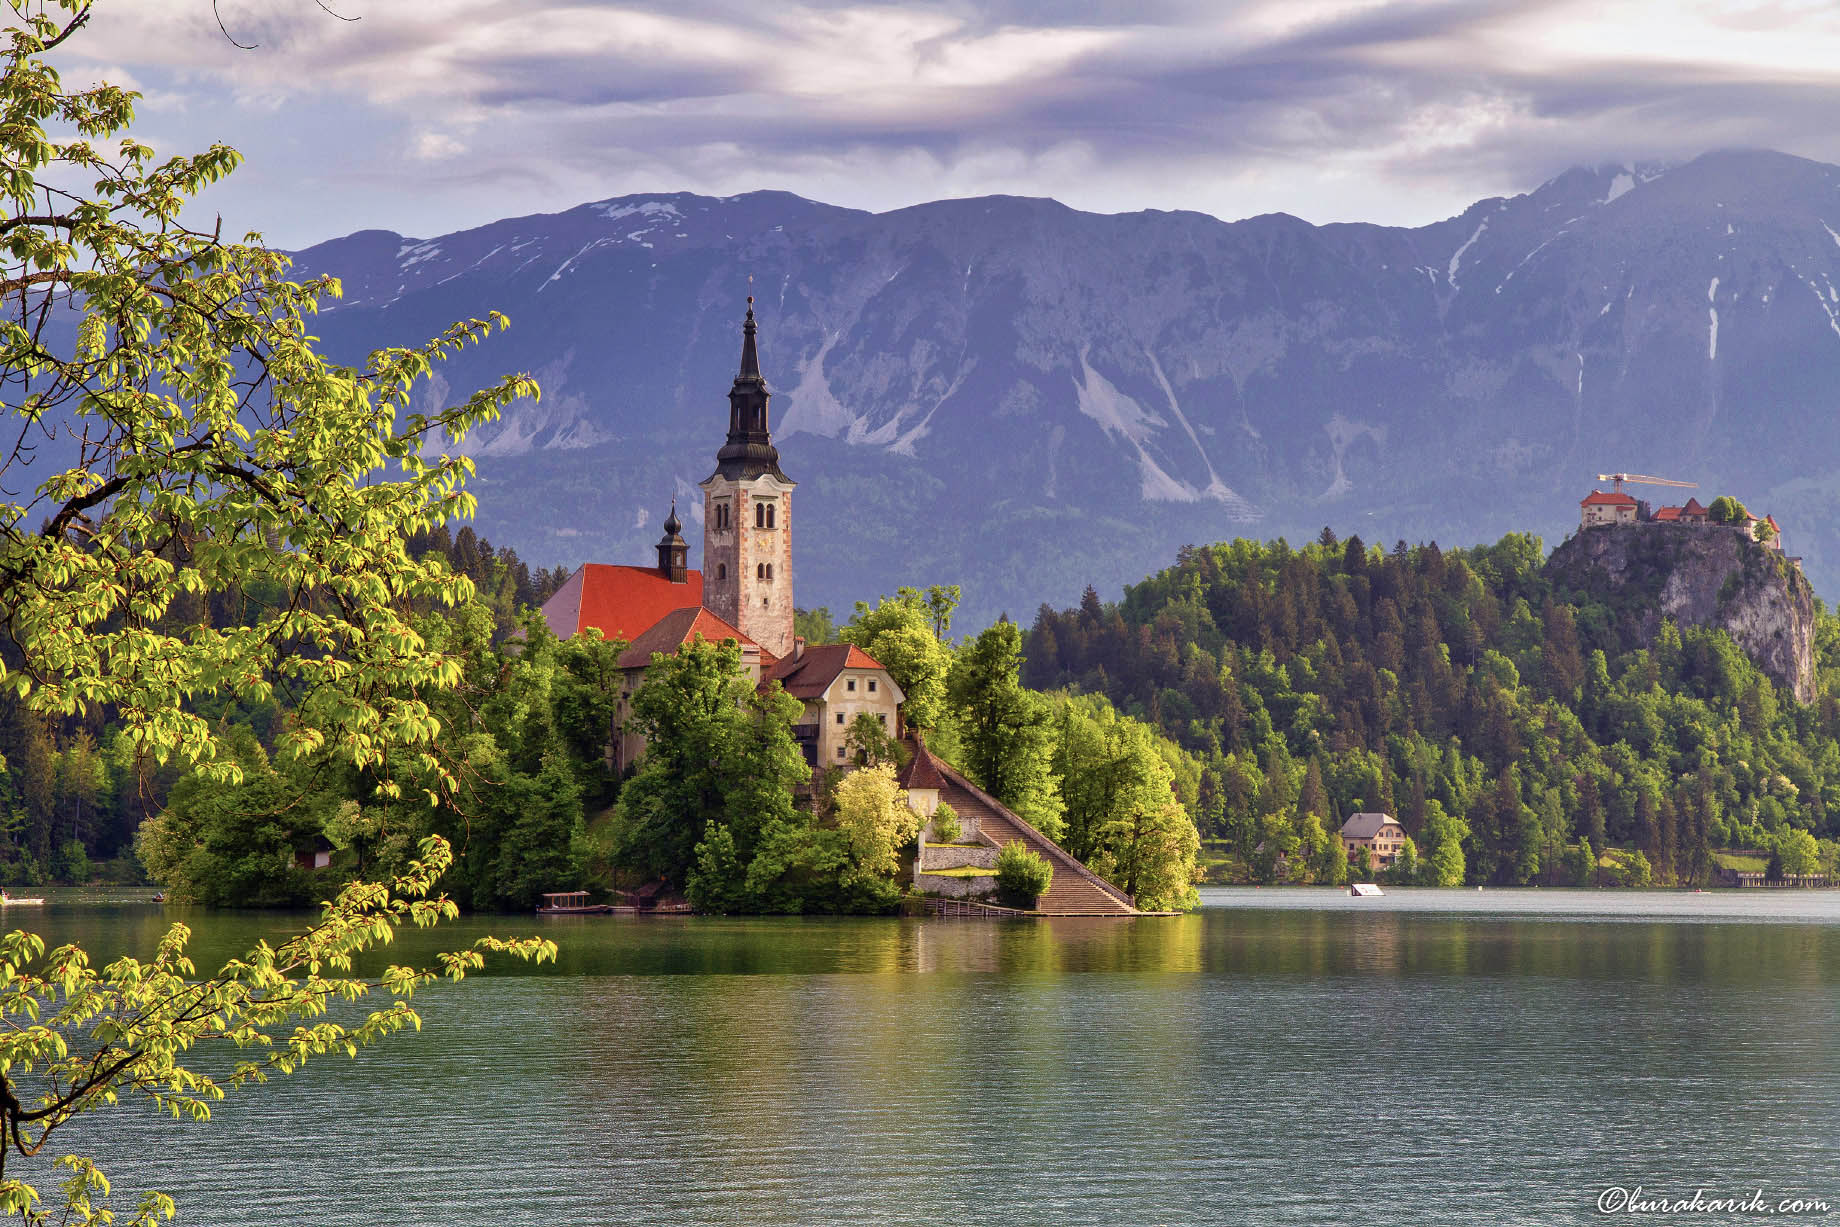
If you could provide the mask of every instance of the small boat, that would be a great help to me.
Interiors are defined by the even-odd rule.
[[[0,905],[25,906],[44,905],[46,901],[43,897],[15,897],[0,890]]]
[[[1383,892],[1376,883],[1350,883],[1350,895],[1357,897],[1375,897],[1382,896]]]

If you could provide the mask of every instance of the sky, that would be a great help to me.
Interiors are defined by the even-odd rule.
[[[723,195],[768,188],[878,211],[945,197],[1000,193],[1052,197],[1086,210],[1190,209],[1229,219],[1282,210],[1309,220],[1418,225],[1444,219],[1480,198],[1524,192],[1575,164],[1681,161],[1713,149],[1755,146],[1840,163],[1840,6],[1829,0],[1521,0],[1129,0],[994,0],[988,3],[806,3],[778,0],[199,0],[100,0],[91,26],[57,52],[67,85],[104,80],[143,91],[135,135],[164,152],[192,151],[222,140],[245,154],[244,168],[205,197],[229,228],[293,249],[365,227],[423,236],[633,192],[686,191]]]

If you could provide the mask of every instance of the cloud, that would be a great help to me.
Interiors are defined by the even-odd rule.
[[[888,208],[954,193],[1050,194],[1085,209],[1196,208],[1230,217],[1282,208],[1316,220],[1434,221],[1485,195],[1524,190],[1575,162],[1689,156],[1708,148],[1748,144],[1840,161],[1840,130],[1823,120],[1840,100],[1840,11],[1823,0],[1253,0],[1010,0],[926,3],[528,0],[343,0],[337,22],[308,0],[222,0],[224,23],[253,53],[231,47],[204,6],[120,6],[86,32],[84,54],[142,81],[163,128],[184,133],[234,132],[254,166],[273,158],[297,178],[424,233],[510,209],[565,208],[576,199],[531,194],[684,189],[724,193],[774,185],[855,207]],[[246,203],[325,224],[326,204],[252,193]]]

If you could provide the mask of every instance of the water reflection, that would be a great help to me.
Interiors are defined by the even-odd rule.
[[[1477,914],[1471,899],[1349,909],[1316,892],[1320,906],[1227,907],[1161,920],[465,919],[445,932],[405,934],[396,961],[488,932],[544,931],[563,943],[559,967],[511,970],[428,993],[426,1030],[228,1102],[210,1126],[183,1131],[130,1112],[91,1139],[115,1159],[119,1188],[168,1187],[191,1223],[599,1224],[618,1217],[667,1224],[998,1222],[1109,1223],[1590,1223],[1596,1190],[1611,1183],[1810,1192],[1840,1201],[1840,925],[1699,916],[1685,921],[1600,912]],[[150,951],[168,916],[125,903],[46,908],[45,929],[102,950]],[[290,930],[300,917],[196,915],[201,964]]]

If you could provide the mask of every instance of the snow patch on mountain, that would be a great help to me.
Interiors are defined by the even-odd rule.
[[[1151,366],[1152,372],[1167,401],[1171,412],[1200,456],[1209,477],[1208,485],[1201,491],[1203,495],[1248,513],[1254,512],[1253,505],[1235,492],[1223,482],[1196,431],[1180,407],[1173,388],[1155,354],[1145,346],[1143,351]]]
[[[674,221],[683,221],[683,215],[675,206],[667,202],[647,201],[635,204],[622,204],[610,201],[593,204],[590,208],[611,222],[636,215],[649,219],[668,219]]]
[[[1472,234],[1453,254],[1448,265],[1446,280],[1453,291],[1459,288],[1457,275],[1462,257],[1477,241],[1488,228],[1488,220],[1484,219]]]
[[[1617,174],[1613,179],[1603,203],[1608,204],[1613,202],[1634,188],[1636,183],[1632,173],[1626,169],[1623,173]]]
[[[777,429],[783,437],[805,432],[827,437],[835,437],[855,425],[857,418],[835,398],[824,371],[824,363],[841,334],[832,331],[815,353],[800,360],[798,367],[799,382],[784,395],[787,407],[780,416]]]
[[[1719,323],[1718,312],[1716,306],[1716,294],[1720,278],[1715,276],[1710,281],[1707,293],[1710,320],[1708,342],[1708,361],[1716,360]]]
[[[1140,483],[1140,498],[1157,501],[1193,502],[1200,500],[1201,494],[1190,485],[1170,475],[1157,464],[1143,445],[1155,428],[1166,426],[1165,420],[1145,408],[1092,367],[1089,361],[1090,348],[1084,345],[1080,351],[1081,379],[1076,382],[1077,402],[1080,412],[1098,423],[1108,436],[1116,435],[1131,444],[1137,454]]]

